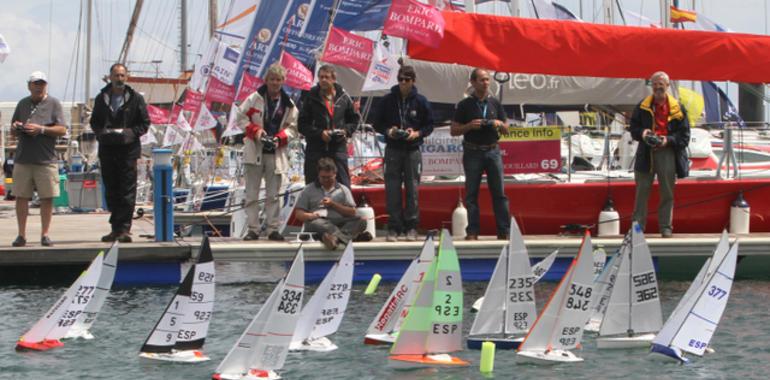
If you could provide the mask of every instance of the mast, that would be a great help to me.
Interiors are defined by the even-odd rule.
[[[218,15],[217,14],[218,7],[217,0],[209,0],[209,33],[211,38],[213,39],[216,28]]]
[[[91,46],[92,24],[92,16],[93,0],[88,0],[87,9],[87,22],[86,47],[85,70],[85,99],[84,103],[89,105],[90,95],[90,85],[91,63]]]
[[[143,4],[144,0],[137,0],[134,9],[128,28],[126,36],[118,60],[118,62],[125,65],[127,60],[127,56],[139,18]]]
[[[180,75],[186,71],[187,65],[187,0],[180,0],[180,9],[181,7],[180,16],[180,58]]]

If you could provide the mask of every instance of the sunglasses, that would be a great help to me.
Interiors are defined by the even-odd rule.
[[[398,82],[408,82],[413,80],[413,78],[405,77],[399,77],[397,78]]]

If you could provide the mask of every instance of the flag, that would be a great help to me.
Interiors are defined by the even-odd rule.
[[[206,92],[205,99],[207,103],[216,102],[228,104],[232,103],[235,96],[235,92],[233,86],[222,82],[216,76],[212,76],[209,80],[209,84]]]
[[[152,124],[160,125],[161,124],[168,124],[170,119],[169,118],[170,114],[168,110],[148,104],[147,109],[148,115]]]
[[[9,55],[11,51],[9,46],[2,35],[1,33],[0,36],[0,63],[3,63],[8,55]]]
[[[433,7],[422,4],[415,0],[393,0],[392,4],[384,25],[383,34],[404,38],[408,40],[415,40],[426,46],[437,48],[443,38],[444,32],[444,19],[440,11]]]
[[[397,84],[397,75],[399,68],[397,57],[391,55],[388,49],[382,42],[378,42],[374,51],[372,60],[368,70],[361,90],[362,92],[383,90],[387,90]]]
[[[683,10],[671,5],[670,8],[670,21],[675,23],[678,22],[697,22],[697,14],[692,11]]]
[[[179,113],[179,114],[175,125],[179,128],[184,131],[190,131],[193,129],[192,128],[182,112]]]
[[[353,31],[369,31],[382,29],[391,4],[391,0],[341,0],[335,14],[334,25],[343,29]]]
[[[301,62],[288,53],[286,52],[282,52],[280,63],[287,70],[285,84],[288,86],[303,90],[308,90],[312,87],[313,81],[313,73]]]
[[[176,125],[167,125],[164,134],[162,146],[166,147],[180,144],[185,141],[184,133],[177,129]]]
[[[326,46],[321,61],[351,68],[361,73],[367,73],[372,57],[374,42],[368,38],[356,35],[342,29],[332,27],[329,33]]]
[[[216,39],[211,39],[206,52],[195,65],[188,86],[195,91],[200,91],[204,86],[211,72],[211,68],[216,55],[217,50],[219,46],[219,41]]]
[[[203,103],[200,110],[199,115],[195,123],[194,130],[196,131],[207,130],[216,127],[218,123],[208,108],[205,103]]]
[[[706,116],[707,123],[718,123],[720,127],[724,122],[731,122],[736,124],[742,128],[746,127],[745,123],[738,113],[737,109],[724,92],[712,82],[703,81],[702,83],[702,91],[705,104]]]
[[[155,137],[155,129],[152,125],[148,129],[147,133],[146,133],[140,137],[140,144],[143,145],[148,145],[157,144],[157,141]]]
[[[211,72],[211,76],[218,79],[218,80],[227,85],[232,85],[234,80],[238,64],[240,57],[240,53],[234,49],[219,41],[214,61],[213,62]]]
[[[227,125],[224,132],[223,131],[222,137],[226,137],[241,134],[244,132],[238,125],[237,120],[237,108],[234,104],[230,109],[230,113],[228,119]]]
[[[240,87],[238,93],[236,97],[236,101],[240,102],[246,99],[250,95],[258,89],[264,82],[259,78],[247,72],[244,72],[240,83]]]
[[[202,151],[204,147],[197,139],[193,133],[188,133],[186,137],[180,147],[177,154],[181,156],[187,153],[192,153]]]
[[[169,117],[167,123],[173,123],[177,121],[182,110],[182,106],[176,103],[175,102],[172,106],[171,112]]]
[[[567,8],[557,3],[550,0],[532,0],[529,4],[532,8],[538,19],[548,19],[571,20],[581,21],[578,17]]]

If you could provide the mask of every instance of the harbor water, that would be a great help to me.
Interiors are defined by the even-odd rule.
[[[770,303],[770,281],[738,281],[734,285],[725,313],[711,343],[716,352],[702,358],[694,357],[688,365],[662,364],[648,359],[647,350],[597,350],[593,334],[585,334],[582,349],[575,352],[586,361],[576,364],[545,367],[517,364],[513,351],[497,351],[493,374],[479,374],[480,352],[466,350],[456,355],[472,362],[472,367],[456,369],[395,370],[388,367],[388,350],[381,346],[363,345],[364,332],[395,283],[383,283],[373,296],[364,296],[365,284],[355,284],[347,312],[338,333],[331,337],[340,349],[329,353],[290,353],[283,370],[278,372],[286,379],[522,379],[590,379],[613,378],[636,379],[764,379],[770,371],[770,330],[766,326],[768,319],[767,308]],[[112,290],[92,331],[95,340],[67,340],[64,347],[46,352],[14,352],[15,342],[54,302],[64,291],[65,287],[0,287],[0,299],[5,315],[0,322],[0,379],[165,379],[208,379],[273,289],[274,283],[237,283],[217,285],[215,309],[204,351],[212,361],[196,364],[180,364],[154,361],[138,358],[138,350],[176,290],[172,287],[121,288]],[[662,281],[659,288],[665,320],[690,283],[675,281]],[[471,303],[483,294],[485,283],[465,283],[464,322],[466,335],[475,316],[469,312]],[[535,285],[539,311],[556,285],[552,281]],[[316,285],[307,287],[311,295]]]

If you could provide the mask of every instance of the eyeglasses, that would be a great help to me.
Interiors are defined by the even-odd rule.
[[[398,82],[408,82],[413,80],[413,78],[405,77],[399,77],[397,78]]]

